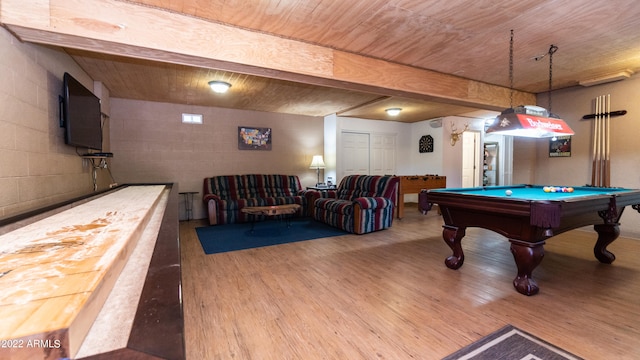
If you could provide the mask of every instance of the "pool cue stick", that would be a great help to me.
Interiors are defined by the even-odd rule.
[[[610,93],[607,96],[607,110],[606,123],[605,156],[605,165],[604,184],[605,188],[610,186],[610,113],[611,107],[610,102]]]
[[[598,182],[598,186],[603,186],[604,164],[604,143],[605,135],[604,133],[605,129],[604,122],[604,118],[603,113],[604,115],[605,100],[603,96],[600,96],[599,117],[599,123],[598,121],[599,128],[598,135],[599,133],[598,159],[599,163]]]
[[[596,116],[594,122],[594,177],[593,186],[600,186],[600,137],[601,137],[600,133],[601,129],[600,124],[600,111],[601,101],[600,97],[596,97]]]
[[[604,186],[604,171],[605,173],[604,164],[604,147],[605,149],[604,139],[606,139],[606,133],[605,135],[606,127],[603,121],[605,121],[604,114],[605,110],[604,109],[607,103],[603,94],[600,97],[600,169],[599,186]]]
[[[600,124],[601,128],[600,135],[600,143],[601,141],[600,149],[600,161],[601,165],[600,170],[600,186],[604,186],[605,164],[605,150],[606,146],[605,142],[606,136],[606,126],[605,122],[606,120],[605,116],[606,108],[606,98],[603,94],[601,97],[601,108],[600,106],[601,114]]]
[[[592,154],[592,164],[591,185],[595,187],[596,171],[596,159],[597,149],[596,151],[597,143],[596,145],[597,137],[597,129],[596,124],[598,116],[598,98],[595,98],[594,101],[595,113],[594,111],[593,131]]]
[[[602,167],[601,158],[601,141],[602,137],[601,114],[602,100],[601,96],[598,96],[598,111],[597,109],[598,116],[597,120],[598,132],[598,136],[597,159],[598,163],[597,165],[598,169],[597,173],[596,186],[601,186],[601,165]]]

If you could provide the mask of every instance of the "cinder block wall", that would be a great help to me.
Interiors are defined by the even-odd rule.
[[[5,29],[0,27],[0,220],[23,212],[69,199],[93,192],[92,170],[87,161],[78,156],[75,148],[64,144],[64,132],[59,126],[58,96],[62,94],[62,79],[64,72],[69,72],[89,89],[93,89],[93,82],[72,59],[64,51],[27,43],[22,43]],[[109,181],[106,173],[102,171],[97,175],[100,188],[108,187]]]
[[[256,173],[298,175],[303,186],[310,186],[316,183],[316,170],[308,169],[313,155],[323,154],[323,118],[211,107],[195,106],[111,98],[111,150],[114,154],[112,171],[118,183],[165,182],[177,183],[180,191],[199,191],[194,201],[193,218],[207,217],[202,201],[202,188],[203,178],[211,176]],[[272,149],[267,151],[238,149],[238,126],[272,128]],[[203,114],[203,124],[185,124],[181,123],[182,113]],[[182,200],[180,205],[181,219],[185,218]]]

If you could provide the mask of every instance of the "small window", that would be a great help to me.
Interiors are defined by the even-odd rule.
[[[202,114],[189,114],[183,113],[182,116],[182,123],[189,124],[202,124],[203,122],[203,118]]]

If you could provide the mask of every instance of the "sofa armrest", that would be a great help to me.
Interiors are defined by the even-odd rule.
[[[305,214],[310,215],[308,216],[313,216],[314,212],[314,206],[315,200],[316,200],[322,197],[322,195],[319,191],[313,190],[300,190],[298,193],[299,196],[303,196],[306,200],[307,207],[305,210]]]
[[[337,190],[335,189],[319,190],[312,189],[308,189],[310,190],[299,190],[298,195],[304,196],[308,198],[313,197],[314,199],[321,198],[337,198]]]
[[[298,193],[299,196],[304,196],[307,200],[307,204],[312,203],[317,199],[321,197],[321,195],[318,191],[314,190],[300,190]]]
[[[210,194],[205,194],[203,197],[203,201],[205,204],[209,202],[209,200],[220,201],[221,199],[218,195],[209,193]]]
[[[217,217],[219,213],[218,205],[221,200],[219,196],[210,193],[203,196],[203,201],[206,205],[209,222],[210,225],[217,225],[218,221]]]
[[[315,190],[301,190],[298,194],[305,197],[307,199],[307,203],[313,206],[313,205],[317,199],[322,198],[333,198],[333,199],[337,198],[337,192],[334,190],[321,191]]]
[[[331,190],[326,190],[322,191],[322,197],[327,198],[331,198],[335,199],[337,198],[338,190],[336,189],[329,189]]]
[[[354,198],[354,202],[359,204],[361,209],[372,209],[385,208],[393,205],[394,201],[390,199],[382,197],[359,197],[355,199]]]

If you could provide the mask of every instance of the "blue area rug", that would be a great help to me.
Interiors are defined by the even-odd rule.
[[[285,221],[279,221],[271,220],[256,222],[252,232],[250,223],[232,224],[201,227],[196,228],[198,238],[206,254],[212,254],[287,243],[342,235],[349,234],[344,231],[310,219],[293,219],[288,228]]]

